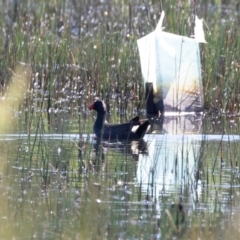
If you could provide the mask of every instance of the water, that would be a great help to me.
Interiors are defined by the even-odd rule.
[[[1,114],[0,132],[18,134],[0,134],[0,194],[1,198],[0,219],[0,239],[195,239],[238,239],[240,223],[239,204],[240,188],[239,161],[239,116],[235,102],[235,85],[230,82],[219,84],[221,75],[226,71],[226,76],[237,76],[238,61],[234,57],[228,58],[229,48],[216,55],[217,50],[211,47],[211,54],[205,54],[203,65],[204,77],[212,81],[207,90],[215,89],[206,95],[214,95],[206,99],[206,105],[221,110],[218,114],[212,108],[212,114],[167,116],[159,119],[152,119],[151,133],[140,142],[120,143],[103,143],[99,153],[96,157],[96,142],[92,134],[92,129],[94,118],[87,108],[90,98],[97,96],[109,96],[110,122],[122,122],[136,114],[143,113],[139,108],[142,103],[140,82],[141,77],[137,55],[127,49],[126,58],[121,44],[128,44],[131,37],[138,38],[150,32],[155,25],[162,7],[167,8],[168,2],[161,6],[139,2],[127,4],[114,1],[88,2],[84,4],[71,2],[58,4],[42,4],[50,10],[45,14],[45,7],[38,7],[37,3],[31,4],[26,8],[21,4],[18,12],[13,13],[12,1],[7,1],[3,6],[5,19],[2,23],[4,36],[3,41],[10,52],[3,59],[2,107],[6,99],[11,100],[8,109],[9,115]],[[210,30],[206,31],[211,36],[217,35],[214,29],[220,17],[222,26],[230,26],[225,30],[229,35],[227,40],[235,40],[235,30],[230,23],[238,20],[239,10],[235,2],[229,1],[232,5],[212,5],[207,2],[196,7],[200,17],[204,17]],[[18,64],[33,66],[33,75],[29,84],[31,88],[25,95],[22,107],[20,102],[6,93],[8,76],[19,74],[13,67]],[[189,15],[183,16],[182,2],[170,6],[172,15],[177,13],[168,27],[169,31],[182,29],[183,23],[175,27],[175,21],[188,19]],[[60,43],[69,37],[64,32],[70,32],[78,38],[77,43],[69,41],[68,51],[64,46],[52,44],[51,36]],[[48,54],[44,55],[45,34],[31,35],[33,29],[38,27],[37,33],[47,27],[46,32]],[[62,37],[57,25],[60,11],[63,17],[65,27]],[[12,25],[9,21],[17,13],[20,22]],[[75,52],[74,44],[82,46],[79,53]],[[223,97],[228,104],[220,104],[219,96]],[[209,46],[214,46],[215,40],[209,37]],[[89,37],[88,45],[83,45],[84,37]],[[106,26],[103,37],[98,34]],[[229,108],[232,113],[225,112],[224,108]],[[21,47],[14,43],[23,41]],[[209,66],[213,55],[213,67]],[[22,32],[27,38],[16,34]],[[127,38],[125,42],[121,42],[120,38]],[[15,34],[18,41],[13,42]],[[35,38],[40,43],[35,45]],[[25,9],[31,9],[25,14]],[[95,36],[101,37],[94,40]]]
[[[232,231],[239,225],[235,220],[239,214],[239,179],[238,158],[240,138],[238,134],[193,134],[147,134],[142,142],[118,143],[103,143],[104,162],[101,158],[96,158],[93,135],[83,134],[80,139],[79,134],[39,134],[38,136],[25,134],[6,134],[0,136],[1,158],[1,186],[2,191],[1,226],[0,234],[2,238],[31,239],[128,239],[170,239],[174,236],[192,236],[212,232],[215,237],[223,233],[229,236],[228,230],[224,232],[225,225],[229,224]],[[181,204],[184,209],[184,223],[179,226],[175,221],[174,209],[172,204]],[[184,230],[178,230],[182,225]],[[78,145],[82,151],[78,151]]]

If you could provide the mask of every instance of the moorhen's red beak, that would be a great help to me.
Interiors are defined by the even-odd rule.
[[[92,104],[88,107],[90,111],[91,110],[94,108],[94,107],[94,103]]]

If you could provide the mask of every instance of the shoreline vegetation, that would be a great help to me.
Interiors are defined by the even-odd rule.
[[[240,84],[240,5],[233,0],[165,1],[153,0],[149,1],[131,0],[83,0],[79,1],[55,0],[43,1],[17,0],[0,2],[0,26],[2,30],[0,37],[0,109],[2,117],[0,124],[0,132],[19,134],[19,139],[3,136],[0,142],[0,183],[2,205],[0,223],[0,236],[4,239],[200,239],[236,239],[239,234],[239,192],[239,141],[226,137],[227,133],[239,134]],[[184,134],[172,137],[167,134],[147,134],[148,141],[112,144],[104,142],[97,157],[95,142],[89,140],[95,116],[89,113],[88,106],[96,96],[104,100],[112,122],[123,122],[138,114],[145,115],[144,96],[144,89],[136,40],[155,29],[162,10],[166,13],[164,24],[166,31],[185,36],[193,36],[195,13],[207,23],[204,27],[207,44],[200,45],[202,65],[203,88],[205,104],[204,121],[193,116],[190,122],[191,130],[203,128],[203,133],[223,135],[221,139],[206,140],[202,134],[202,140],[188,140]],[[185,123],[178,118],[178,124],[185,128]],[[52,138],[44,138],[49,132]],[[70,138],[70,132],[77,135]],[[82,133],[88,136],[84,140]]]
[[[237,114],[240,106],[239,84],[240,70],[239,50],[240,46],[240,35],[238,25],[240,19],[239,12],[239,6],[233,1],[225,1],[224,6],[217,0],[214,5],[207,1],[198,1],[198,5],[191,4],[184,1],[172,1],[165,3],[158,1],[150,1],[144,4],[140,1],[130,1],[126,3],[122,1],[104,1],[97,3],[90,1],[78,3],[74,1],[50,1],[42,3],[15,0],[2,3],[0,25],[3,33],[0,38],[1,93],[3,97],[18,65],[28,66],[31,70],[32,74],[29,84],[28,92],[25,97],[25,105],[33,101],[33,97],[38,95],[46,100],[42,106],[49,111],[60,108],[64,100],[70,100],[70,109],[79,108],[86,111],[87,105],[96,95],[107,101],[115,100],[117,104],[109,106],[110,110],[116,106],[118,112],[135,109],[140,110],[144,109],[144,91],[136,40],[154,30],[159,19],[162,8],[166,13],[164,24],[166,31],[186,36],[193,36],[194,18],[195,14],[204,19],[205,23],[204,28],[208,44],[201,45],[202,73],[205,103],[204,109],[209,112],[216,112]]]

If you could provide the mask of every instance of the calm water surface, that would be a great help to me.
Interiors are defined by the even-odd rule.
[[[112,143],[103,142],[99,153],[96,157],[96,142],[92,134],[63,134],[8,134],[0,136],[1,160],[1,216],[0,237],[7,239],[124,239],[172,239],[178,237],[194,236],[192,231],[217,232],[224,240],[226,233],[224,229],[228,223],[232,232],[239,227],[235,219],[240,214],[239,203],[239,167],[240,136],[236,134],[202,134],[202,125],[198,119],[195,126],[193,122],[169,119],[160,126],[155,121],[151,131],[163,133],[147,134],[142,142]],[[178,206],[182,207],[184,212],[179,210]]]

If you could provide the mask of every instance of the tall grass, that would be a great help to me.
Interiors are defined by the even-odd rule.
[[[136,188],[136,170],[138,162],[133,162],[129,150],[111,150],[108,145],[107,161],[99,164],[102,168],[96,173],[91,160],[93,150],[87,140],[79,144],[79,157],[77,145],[63,140],[50,142],[43,138],[44,133],[87,133],[93,131],[87,107],[94,97],[98,96],[104,99],[114,121],[123,121],[144,108],[144,91],[136,40],[154,30],[163,9],[166,13],[164,24],[167,31],[188,36],[193,34],[193,21],[195,13],[206,22],[205,32],[208,44],[201,45],[202,68],[205,103],[206,110],[213,110],[222,113],[239,113],[239,49],[240,45],[239,32],[239,11],[234,2],[230,1],[223,5],[218,1],[199,1],[199,5],[190,4],[190,1],[128,1],[113,0],[102,3],[94,1],[5,1],[1,3],[0,26],[3,32],[0,36],[0,74],[1,92],[3,99],[11,99],[8,89],[15,85],[19,89],[25,85],[14,84],[14,76],[18,76],[19,65],[29,70],[30,75],[26,79],[27,89],[22,97],[23,101],[12,99],[13,105],[7,106],[1,132],[23,132],[36,134],[34,139],[28,138],[10,146],[15,152],[17,156],[7,155],[9,173],[13,163],[16,176],[10,184],[6,182],[11,188],[4,188],[4,205],[8,204],[10,210],[9,219],[0,234],[15,237],[16,235],[41,238],[73,238],[78,239],[90,237],[102,239],[107,238],[158,238],[160,233],[170,240],[176,233],[176,225],[172,224],[170,214],[165,214],[174,200],[184,199],[190,206],[186,206],[188,219],[186,237],[192,238],[202,236],[214,239],[220,233],[216,230],[221,224],[231,220],[231,215],[225,214],[221,207],[233,207],[239,203],[238,193],[233,184],[239,179],[237,170],[229,175],[229,169],[237,168],[239,147],[235,142],[225,145],[221,142],[215,149],[213,144],[205,145],[200,155],[195,155],[196,175],[192,176],[188,165],[189,157],[183,158],[185,146],[178,144],[183,153],[170,160],[165,156],[163,164],[172,161],[173,171],[177,179],[180,171],[185,172],[179,189],[173,189],[174,193],[157,192],[154,186],[155,169],[160,152],[156,154],[147,190],[150,194],[146,193],[142,184]],[[201,196],[204,203],[214,202],[213,207],[208,205],[206,212],[192,211],[191,206],[198,206],[200,200],[195,190],[199,179],[207,189]],[[223,134],[232,127],[224,121],[220,130]],[[219,192],[229,196],[229,206],[222,200]],[[10,118],[16,119],[14,126],[6,124]],[[230,181],[230,186],[227,191],[221,184]],[[186,168],[177,169],[178,165],[186,161]],[[239,223],[230,222],[232,229]],[[10,228],[13,218],[16,225]],[[221,119],[214,119],[217,125]],[[26,232],[26,222],[30,226]],[[215,180],[220,184],[215,187]],[[163,224],[166,219],[171,221]],[[0,145],[5,153],[4,146]],[[38,170],[33,173],[34,167]]]
[[[24,126],[20,126],[22,130],[27,131],[26,127],[32,124],[37,125],[33,118],[39,115],[33,113],[37,109],[44,112],[43,116],[46,121],[45,127],[47,131],[55,131],[54,126],[57,120],[54,116],[65,113],[73,119],[73,123],[80,132],[88,131],[88,126],[76,120],[80,113],[87,113],[87,106],[96,95],[107,101],[108,109],[113,112],[126,113],[130,115],[144,108],[144,91],[136,40],[154,30],[163,9],[166,13],[164,23],[167,31],[188,36],[193,34],[194,13],[206,21],[205,33],[208,44],[201,45],[202,68],[205,103],[205,109],[234,113],[238,112],[239,106],[239,88],[238,84],[239,74],[239,30],[238,26],[239,18],[239,11],[235,3],[230,2],[222,5],[218,2],[214,5],[210,5],[206,2],[195,5],[189,2],[173,0],[169,2],[153,1],[144,4],[140,1],[130,1],[128,5],[122,1],[114,1],[98,4],[92,2],[82,3],[62,1],[51,1],[44,3],[21,1],[15,1],[15,5],[10,1],[4,2],[2,8],[2,16],[0,20],[0,27],[4,34],[0,36],[1,66],[1,93],[5,93],[10,80],[16,66],[20,64],[25,64],[31,68],[32,75],[29,90],[25,97],[25,102],[19,109],[25,109],[24,121],[29,122]],[[38,101],[34,103],[38,96],[43,102],[42,107]],[[116,115],[114,121],[119,121]]]
[[[28,94],[25,99],[25,110],[27,105],[29,112],[35,111],[39,104],[33,107],[33,100],[37,95],[45,101],[40,111],[44,111],[49,131],[54,121],[53,112],[58,113],[67,109],[65,103],[68,107],[68,113],[76,115],[80,112],[85,111],[88,104],[96,95],[109,102],[109,110],[117,110],[122,113],[127,111],[130,115],[134,111],[144,108],[144,92],[136,40],[154,30],[160,16],[161,10],[166,11],[166,18],[163,23],[167,31],[188,36],[193,35],[193,28],[194,14],[204,18],[207,25],[205,32],[208,43],[201,46],[203,81],[206,109],[234,113],[238,111],[239,105],[239,88],[238,84],[239,74],[239,30],[237,26],[239,19],[239,13],[235,4],[230,2],[224,6],[217,2],[209,7],[206,2],[195,5],[188,2],[176,1],[165,2],[154,1],[146,3],[131,1],[127,4],[121,1],[107,2],[103,4],[58,1],[50,1],[46,3],[31,3],[27,1],[16,2],[15,6],[11,1],[4,3],[5,17],[0,19],[0,26],[4,34],[0,36],[2,58],[0,60],[2,80],[2,93],[4,93],[15,68],[19,63],[25,64],[31,68],[32,76]],[[25,120],[30,121],[33,115],[25,113]]]

